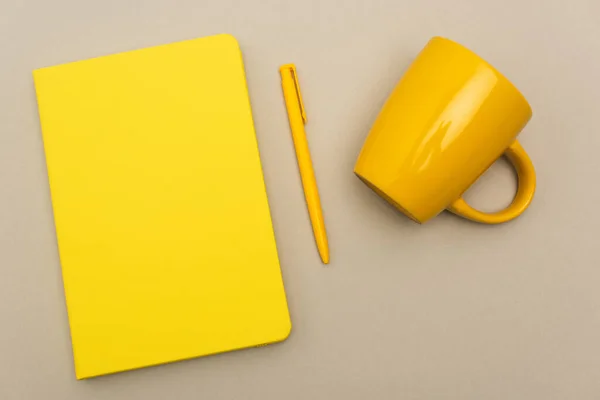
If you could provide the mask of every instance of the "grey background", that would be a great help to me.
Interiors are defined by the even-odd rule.
[[[600,144],[597,121],[600,109],[600,3],[593,0],[558,0],[452,1],[346,0],[243,1],[5,0],[0,6],[0,398],[6,399],[321,399],[600,399],[600,255],[598,251]],[[77,382],[75,378],[42,144],[31,72],[34,68],[223,32],[235,34],[243,51],[260,149],[294,328],[291,337],[283,344],[231,353]],[[469,46],[506,74],[529,97],[535,116],[520,138],[537,167],[539,188],[531,208],[514,223],[491,227],[470,223],[445,213],[424,226],[418,226],[392,209],[359,182],[352,174],[353,163],[379,108],[409,63],[432,35],[444,35]],[[332,253],[329,268],[319,262],[304,202],[280,86],[278,66],[291,61],[297,64],[309,121],[307,130],[322,197]],[[499,161],[469,190],[468,199],[486,211],[507,205],[515,189],[515,175],[505,161]]]

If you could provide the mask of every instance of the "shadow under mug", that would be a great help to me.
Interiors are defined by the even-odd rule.
[[[532,116],[532,110],[526,99],[513,84],[483,59],[461,45],[445,38],[433,37],[411,65],[391,94],[376,120],[364,144],[355,166],[355,174],[372,189],[414,221],[423,223],[446,209],[465,218],[482,223],[495,224],[509,221],[520,215],[529,205],[534,195],[536,183],[535,171],[532,162],[516,138]],[[516,168],[519,182],[517,193],[511,204],[504,210],[492,213],[479,211],[468,205],[461,196],[503,153]]]

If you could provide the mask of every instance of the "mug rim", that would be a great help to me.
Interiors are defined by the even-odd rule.
[[[446,37],[442,36],[434,36],[430,41],[437,40],[443,41],[460,48],[464,50],[482,62],[498,76],[502,79],[506,81],[510,86],[517,94],[527,107],[529,111],[530,116],[534,114],[531,106],[529,102],[523,94],[517,87],[514,83],[490,63],[483,58],[474,51],[462,44]]]

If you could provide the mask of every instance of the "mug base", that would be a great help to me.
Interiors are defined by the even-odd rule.
[[[360,180],[378,195],[394,206],[397,209],[413,221],[419,224],[423,223],[405,208],[386,194],[375,185],[357,171],[355,169],[354,173]]]

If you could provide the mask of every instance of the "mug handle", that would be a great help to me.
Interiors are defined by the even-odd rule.
[[[467,204],[465,200],[461,197],[452,203],[447,209],[455,214],[473,221],[488,224],[497,224],[509,221],[517,217],[524,212],[531,202],[533,198],[536,186],[536,179],[535,170],[529,157],[519,142],[515,140],[507,149],[504,154],[509,160],[515,168],[518,176],[518,190],[511,204],[504,210],[492,213],[487,213],[479,211]]]

